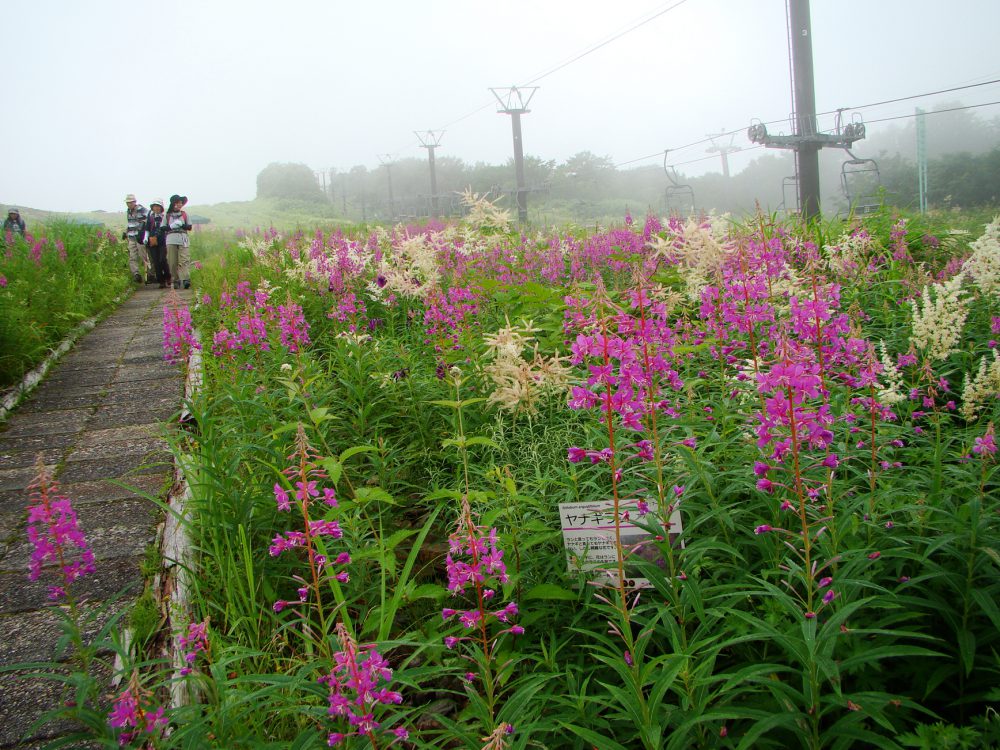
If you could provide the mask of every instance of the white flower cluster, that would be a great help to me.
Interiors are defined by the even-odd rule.
[[[410,298],[422,298],[430,291],[438,287],[440,280],[440,273],[436,247],[426,235],[419,234],[395,243],[388,243],[383,248],[383,256],[377,271],[376,279],[366,287],[373,297],[377,299],[387,292]]]
[[[271,253],[272,247],[280,240],[280,235],[269,237],[247,234],[239,241],[238,246],[253,253],[256,260],[266,265],[275,265],[278,259],[275,254]]]
[[[522,321],[520,326],[511,325],[508,320],[507,327],[483,338],[487,348],[486,356],[490,361],[482,370],[492,380],[495,389],[488,398],[488,402],[512,413],[536,413],[540,401],[565,393],[568,387],[570,370],[562,362],[562,358],[555,355],[547,358],[540,354],[538,345],[533,336],[538,330],[531,321]],[[532,353],[531,360],[523,358],[522,353],[530,346]]]
[[[993,349],[992,354],[992,362],[986,355],[981,359],[975,375],[971,380],[966,376],[962,393],[963,402],[960,411],[967,421],[975,421],[986,402],[990,399],[1000,396],[1000,351]]]
[[[469,210],[462,223],[474,231],[483,234],[505,234],[510,231],[512,223],[511,215],[509,211],[499,208],[485,197],[473,192],[470,187],[465,190],[462,196],[462,202]]]
[[[960,273],[945,282],[924,287],[920,299],[913,302],[911,340],[915,347],[935,360],[945,360],[952,352],[956,351],[968,312],[968,298],[963,294],[962,285],[964,274]]]
[[[659,256],[677,264],[677,268],[685,284],[685,292],[689,299],[698,301],[703,288],[717,281],[725,259],[732,250],[732,245],[727,242],[724,223],[720,221],[714,224],[710,221],[699,221],[693,218],[688,220],[680,232],[663,237],[653,237],[650,242],[654,257]]]
[[[849,274],[866,267],[874,248],[873,238],[866,232],[845,232],[834,244],[823,246],[829,268],[839,274]]]
[[[994,221],[987,225],[984,234],[971,244],[972,254],[963,266],[963,270],[970,273],[976,285],[984,295],[992,295],[1000,291],[1000,217],[996,217]]]
[[[878,399],[881,403],[891,406],[904,401],[906,397],[903,392],[903,376],[889,355],[884,341],[880,341],[880,360],[883,368],[882,373],[882,379],[886,386],[878,391]]]

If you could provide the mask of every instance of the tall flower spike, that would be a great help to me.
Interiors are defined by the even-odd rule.
[[[58,486],[39,457],[36,465],[37,473],[29,489],[28,525],[27,534],[32,546],[29,577],[32,582],[40,577],[44,566],[57,565],[61,583],[50,587],[50,598],[55,600],[66,597],[69,585],[81,577],[95,570],[93,553],[79,527],[76,514],[69,498],[61,494]]]
[[[349,732],[332,732],[327,736],[328,746],[336,746],[352,736],[368,737],[374,747],[376,735],[391,737],[390,743],[408,738],[408,731],[400,727],[391,729],[384,727],[375,715],[380,706],[402,703],[402,696],[398,692],[389,690],[379,683],[388,683],[392,678],[393,672],[388,663],[378,652],[374,644],[359,645],[341,621],[335,627],[340,650],[334,654],[334,667],[329,674],[319,678],[319,682],[328,686],[328,715],[347,718]]]

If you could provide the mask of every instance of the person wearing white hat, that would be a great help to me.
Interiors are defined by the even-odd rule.
[[[150,203],[150,210],[145,225],[144,232],[152,269],[160,289],[167,288],[170,284],[171,278],[167,259],[166,226],[164,222],[164,204],[162,200],[156,199]]]
[[[125,198],[127,209],[126,219],[127,227],[121,238],[128,242],[129,262],[129,270],[135,282],[142,284],[142,276],[139,268],[145,269],[147,259],[145,249],[142,244],[141,234],[148,215],[147,209],[138,203],[134,194],[128,193]]]

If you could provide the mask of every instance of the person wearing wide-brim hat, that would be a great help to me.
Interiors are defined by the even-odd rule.
[[[155,279],[159,284],[160,289],[166,288],[170,283],[170,272],[167,257],[166,228],[165,219],[165,205],[162,200],[157,199],[150,202],[150,210],[145,227],[146,242]]]
[[[26,224],[19,214],[19,210],[15,207],[9,207],[7,217],[3,223],[3,231],[5,238],[8,233],[12,235],[17,234],[24,236],[26,228]]]
[[[163,223],[166,228],[167,261],[174,288],[190,288],[190,240],[188,234],[192,227],[183,208],[188,201],[187,197],[175,194],[170,197],[169,204]]]

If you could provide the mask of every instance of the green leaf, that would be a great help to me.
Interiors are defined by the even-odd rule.
[[[956,634],[959,648],[959,652],[965,671],[966,676],[971,674],[975,660],[976,646],[976,638],[974,634],[966,628],[960,628]]]
[[[499,450],[500,446],[492,440],[485,437],[474,437],[466,439],[466,446],[479,445],[484,445]]]
[[[536,600],[556,600],[575,601],[579,599],[579,593],[554,584],[539,584],[525,592],[523,598],[526,600],[538,599]]]
[[[309,411],[309,417],[313,424],[317,426],[324,421],[334,419],[334,417],[329,413],[330,411],[328,407],[319,407]]]
[[[343,471],[343,466],[341,462],[334,458],[325,458],[319,462],[328,475],[331,484],[335,485],[338,483]]]
[[[355,499],[358,503],[365,504],[372,502],[382,502],[390,505],[394,505],[395,501],[389,493],[378,487],[360,487],[355,490]]]
[[[354,456],[362,453],[375,452],[378,450],[375,446],[368,445],[366,446],[355,446],[347,449],[341,453],[339,458],[341,463],[344,463],[348,459]]]
[[[588,729],[572,724],[560,722],[563,727],[592,745],[597,750],[626,750],[628,749],[611,739],[600,735]]]
[[[413,588],[407,595],[407,599],[411,601],[418,599],[428,598],[437,600],[443,598],[447,593],[445,588],[438,584],[421,584]]]

